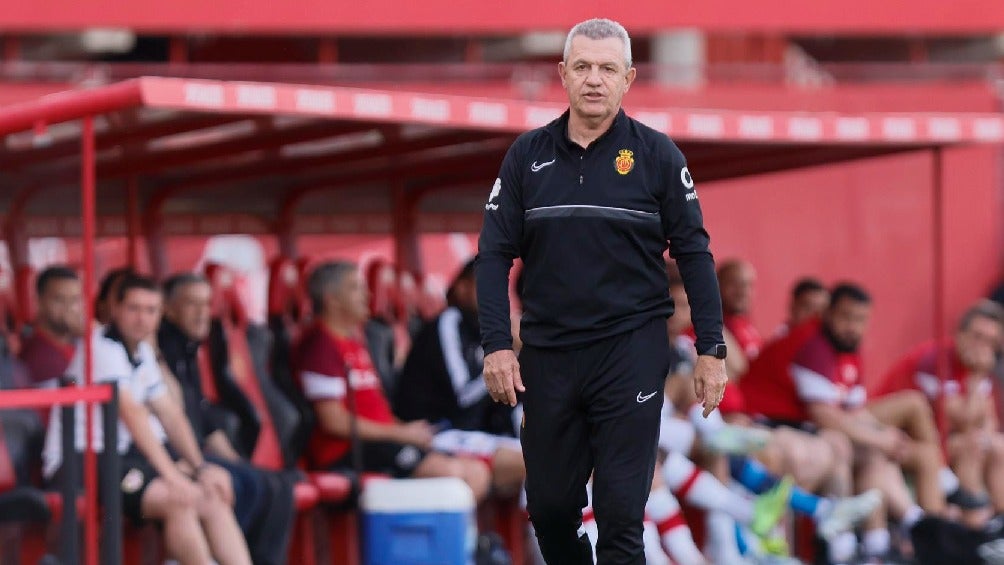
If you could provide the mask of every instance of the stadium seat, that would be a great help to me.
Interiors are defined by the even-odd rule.
[[[255,373],[246,333],[248,319],[246,311],[235,290],[234,275],[230,269],[218,264],[207,264],[205,274],[211,285],[213,316],[222,329],[222,343],[210,340],[210,354],[217,358],[226,358],[229,362],[229,368],[237,385],[254,407],[261,426],[251,459],[254,464],[266,469],[277,470],[282,469],[282,456],[278,438],[271,420],[271,415]],[[215,380],[219,383],[223,369],[222,363],[214,363]]]
[[[313,427],[313,413],[306,401],[302,399],[291,370],[291,357],[292,347],[299,337],[303,321],[307,316],[303,309],[304,304],[300,274],[295,263],[287,258],[279,257],[270,264],[270,275],[268,287],[268,328],[271,334],[270,354],[267,365],[272,381],[296,409],[298,420],[295,429],[286,431],[288,435],[280,434],[284,458],[287,466],[294,466],[300,454],[306,447],[310,431]]]

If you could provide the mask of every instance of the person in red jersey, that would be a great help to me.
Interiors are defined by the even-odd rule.
[[[756,274],[755,270],[749,262],[738,259],[731,259],[721,263],[717,271],[722,299],[725,326],[734,336],[748,360],[756,359],[763,344],[763,339],[749,317],[752,306]]]
[[[984,300],[970,307],[961,317],[953,338],[944,342],[930,341],[920,345],[896,363],[883,379],[877,394],[884,396],[917,390],[925,395],[947,435],[943,438],[952,467],[957,473],[963,488],[972,492],[989,492],[990,501],[996,513],[1004,512],[1004,443],[1004,436],[1000,432],[995,406],[993,371],[1004,339],[1004,309],[992,301]]]
[[[757,357],[763,344],[762,337],[749,318],[753,297],[753,290],[756,278],[755,270],[750,263],[737,259],[731,259],[721,263],[717,271],[723,308],[723,323],[725,329],[739,346],[738,352],[730,349],[730,357],[742,358],[737,362],[745,366]],[[730,373],[723,400],[719,407],[720,412],[729,421],[740,419],[745,411],[745,401],[738,383],[747,370],[740,373]]]
[[[822,282],[813,277],[803,277],[796,281],[792,287],[789,302],[788,319],[775,331],[775,339],[787,335],[790,330],[806,321],[816,318],[822,315],[829,303],[829,292]]]
[[[303,335],[294,352],[294,369],[305,397],[312,403],[317,416],[307,455],[310,466],[315,469],[347,468],[351,466],[351,437],[354,418],[359,438],[363,466],[366,471],[387,473],[395,477],[459,477],[470,486],[477,500],[483,500],[489,490],[490,472],[481,460],[454,457],[430,451],[436,429],[426,421],[398,422],[392,413],[362,336],[362,325],[370,316],[366,288],[355,264],[344,262],[332,262],[317,266],[310,276],[308,287],[317,323]]]
[[[78,342],[83,334],[82,287],[76,272],[66,267],[52,266],[41,272],[36,281],[36,292],[38,300],[38,312],[31,336],[24,341],[19,357],[26,367],[32,386],[48,388],[57,386],[59,378],[65,376],[76,350]]]
[[[897,520],[908,531],[925,513],[940,514],[945,510],[947,493],[949,502],[972,508],[984,504],[971,493],[961,488],[958,478],[943,463],[929,409],[917,403],[916,394],[902,393],[870,402],[862,378],[862,364],[858,350],[871,317],[871,298],[861,287],[847,282],[833,288],[830,305],[824,313],[819,330],[805,341],[794,355],[790,368],[791,383],[801,401],[809,421],[818,428],[836,430],[845,434],[855,447],[855,468],[858,489],[877,488],[885,494],[886,512],[876,512],[865,525],[864,548],[869,557],[888,554],[891,543],[885,514]],[[900,467],[912,475],[918,504],[914,504],[901,474]]]

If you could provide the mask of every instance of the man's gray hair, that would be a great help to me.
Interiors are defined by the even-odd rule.
[[[617,38],[621,40],[624,46],[624,58],[627,69],[632,67],[632,58],[630,38],[625,28],[616,21],[600,18],[596,18],[577,23],[570,31],[566,39],[563,52],[563,59],[567,64],[573,38],[580,35],[595,40],[611,38]]]
[[[182,289],[193,284],[211,284],[203,275],[192,272],[183,272],[170,276],[163,284],[163,290],[165,301],[170,302],[174,300]]]
[[[357,264],[346,261],[324,262],[313,269],[308,280],[308,291],[314,313],[322,314],[325,295],[336,291],[349,276],[357,270]]]

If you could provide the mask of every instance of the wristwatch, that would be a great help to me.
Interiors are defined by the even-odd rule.
[[[705,355],[715,357],[715,358],[724,360],[727,355],[727,348],[725,344],[720,343],[715,345],[700,353],[700,355]]]

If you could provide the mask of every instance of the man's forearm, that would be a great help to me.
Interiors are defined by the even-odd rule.
[[[205,445],[207,452],[220,458],[230,461],[236,461],[240,459],[240,455],[235,451],[224,433],[220,430],[216,430],[207,437]]]
[[[691,308],[693,325],[696,337],[696,346],[699,354],[714,346],[723,342],[722,303],[713,258],[710,253],[694,253],[676,258]]]
[[[360,439],[368,441],[398,441],[397,432],[398,428],[397,424],[386,424],[356,416],[357,430]],[[351,430],[351,416],[347,414],[343,417],[333,421],[319,422],[326,433],[350,440]]]
[[[843,433],[855,444],[873,447],[878,446],[877,433],[882,431],[883,426],[875,420],[867,417],[862,418],[860,414],[832,413],[838,409],[830,409],[816,410],[814,419],[821,428],[832,429]]]
[[[481,327],[482,344],[486,355],[498,350],[511,349],[513,345],[511,330],[510,309],[508,290],[509,273],[513,260],[499,255],[486,254],[477,256],[476,277],[479,322]]]
[[[139,410],[133,409],[121,410],[120,416],[129,431],[135,445],[160,475],[167,477],[180,472],[165,447],[154,434],[150,424],[149,413],[144,409]],[[107,448],[115,448],[114,445]]]
[[[179,455],[196,469],[204,463],[202,452],[189,423],[182,410],[172,405],[172,407],[158,410],[157,415],[164,427],[171,445]]]

